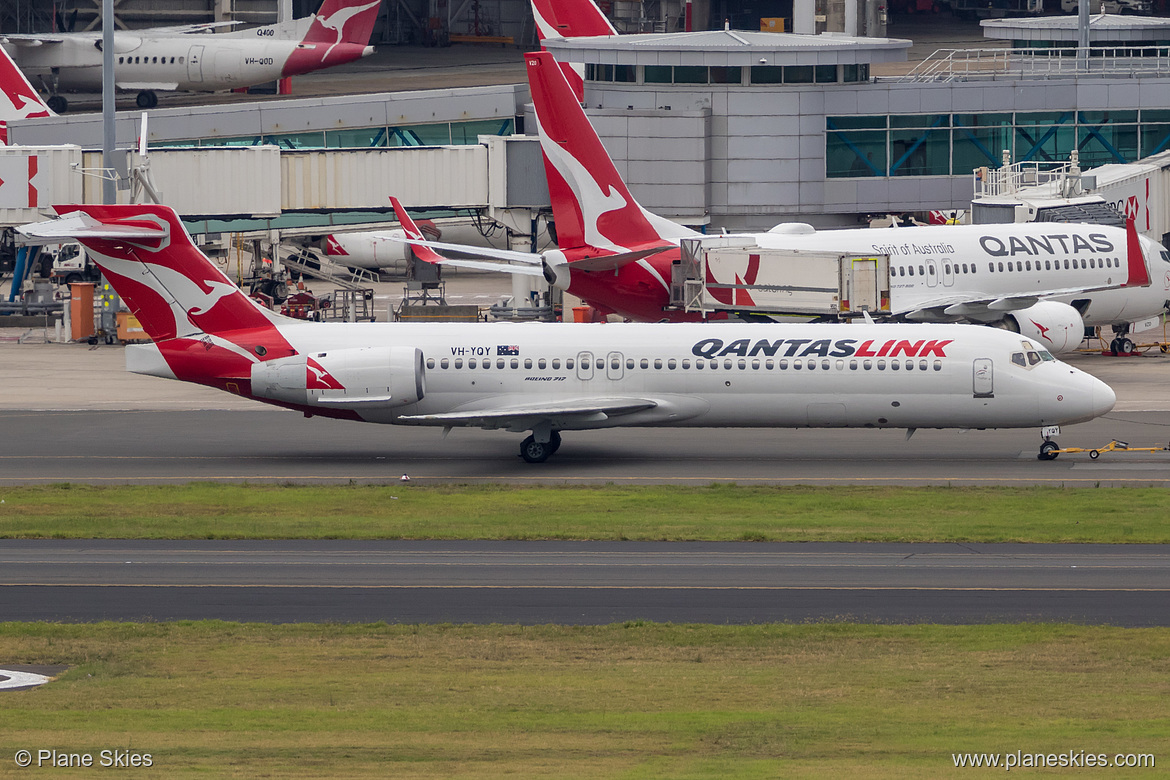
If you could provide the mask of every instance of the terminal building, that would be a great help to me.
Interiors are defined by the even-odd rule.
[[[726,30],[549,41],[547,47],[558,59],[584,64],[586,109],[633,191],[647,208],[686,224],[733,231],[768,228],[782,221],[803,221],[822,227],[857,225],[866,215],[968,208],[974,192],[974,169],[1000,167],[1004,160],[1064,162],[1075,148],[1082,167],[1129,162],[1170,148],[1170,32],[1166,22],[1128,17],[1095,18],[1091,57],[1061,46],[1077,30],[1064,19],[1003,20],[983,23],[988,35],[1012,42],[1012,47],[938,52],[912,69],[904,64],[911,41],[837,34],[797,35]],[[383,149],[478,144],[482,136],[523,133],[528,96],[525,84],[152,111],[149,140],[154,147],[274,144],[284,150]],[[14,122],[11,133],[15,143],[100,145],[100,122],[95,116],[70,116]],[[385,190],[352,207],[388,211],[385,197],[410,182],[385,181]],[[119,145],[131,146],[136,134],[136,114],[119,116]]]

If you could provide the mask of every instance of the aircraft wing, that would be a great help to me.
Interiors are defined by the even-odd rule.
[[[149,90],[172,91],[178,89],[178,82],[131,82],[118,80],[114,85],[119,89],[130,91],[131,90]]]
[[[674,249],[678,249],[676,245],[668,244],[643,248],[623,253],[586,258],[571,261],[569,265],[576,270],[589,271],[611,271],[646,257]]]
[[[146,31],[152,34],[158,33],[175,34],[184,34],[206,32],[218,28],[236,26],[244,23],[237,20],[235,21],[223,21],[159,27],[153,27]]]
[[[20,47],[33,47],[52,44],[59,44],[64,42],[65,38],[59,34],[4,34],[0,36],[0,43],[8,43]],[[96,39],[100,39],[100,33],[93,36]]]
[[[896,315],[904,315],[907,319],[925,321],[952,319],[956,317],[992,317],[997,318],[1004,313],[1028,308],[1041,300],[1070,295],[1079,295],[1104,290],[1121,288],[1123,284],[1106,286],[1088,287],[1070,287],[1036,291],[1025,295],[1002,297],[948,295],[929,300],[914,307],[907,307],[890,312]]]
[[[550,402],[498,408],[485,408],[437,414],[403,416],[400,420],[449,427],[459,426],[524,431],[543,421],[589,421],[600,422],[610,418],[657,407],[657,401],[641,398],[580,398]]]
[[[539,267],[542,263],[542,258],[540,254],[465,245],[385,235],[385,240],[409,244],[417,244],[435,249],[442,249],[518,263],[530,264]]]
[[[543,270],[541,266],[502,262],[468,260],[445,258],[429,261],[439,265],[507,273],[515,275],[523,275],[537,277],[543,277]]]

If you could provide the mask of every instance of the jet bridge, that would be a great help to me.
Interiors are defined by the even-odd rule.
[[[864,311],[876,314],[888,314],[890,310],[888,255],[859,255],[784,249],[761,248],[751,237],[715,236],[682,240],[681,257],[672,267],[671,306],[690,312],[714,313],[719,312],[766,315],[794,315],[837,319],[858,315]]]

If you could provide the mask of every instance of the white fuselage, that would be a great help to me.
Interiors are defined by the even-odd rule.
[[[129,89],[149,88],[194,91],[211,91],[265,83],[280,78],[284,64],[301,43],[297,40],[253,39],[212,35],[175,35],[154,37],[118,31],[115,35],[115,79],[119,87]],[[6,49],[23,72],[35,82],[42,79],[51,86],[55,74],[57,87],[62,90],[100,90],[103,53],[93,44],[101,37],[75,35],[66,37],[59,43],[37,46],[7,45]]]
[[[392,230],[337,233],[328,235],[326,253],[332,261],[354,268],[373,270],[383,270],[404,271],[406,267],[408,245],[401,241],[407,236],[401,228]]]
[[[761,247],[889,255],[891,310],[895,315],[950,304],[956,297],[989,299],[1019,297],[1078,287],[1087,291],[1046,297],[1064,303],[1088,300],[1081,314],[1086,325],[1101,325],[1147,318],[1162,312],[1170,295],[1170,262],[1161,246],[1143,237],[1141,242],[1151,282],[1147,287],[1119,288],[1127,279],[1126,232],[1120,228],[1097,225],[1046,223],[943,226],[899,228],[829,230],[803,235],[765,233],[754,236]]]
[[[990,428],[1066,424],[1090,419],[1111,409],[1115,397],[1106,384],[1045,354],[1035,343],[1009,332],[965,325],[608,324],[604,325],[321,324],[280,322],[279,331],[300,356],[314,358],[328,370],[333,360],[355,364],[363,349],[411,348],[421,352],[421,398],[405,406],[380,402],[398,391],[372,380],[356,383],[342,379],[345,390],[304,390],[304,369],[289,370],[304,395],[275,398],[297,408],[348,409],[367,422],[421,424],[402,417],[482,410],[517,410],[515,418],[559,400],[646,399],[652,407],[622,415],[552,416],[554,428],[565,430],[622,426]],[[169,377],[153,344],[128,357],[129,369]],[[415,387],[409,376],[383,381]],[[498,427],[524,428],[514,419]]]

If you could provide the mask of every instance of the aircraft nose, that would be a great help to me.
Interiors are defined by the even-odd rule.
[[[1092,390],[1093,411],[1094,417],[1102,416],[1113,410],[1116,400],[1116,395],[1110,386],[1098,379],[1094,379],[1094,384]]]

